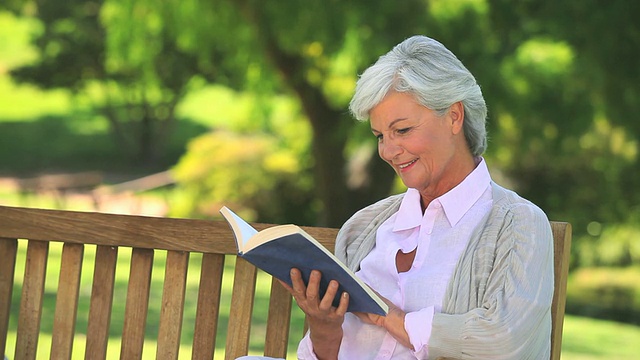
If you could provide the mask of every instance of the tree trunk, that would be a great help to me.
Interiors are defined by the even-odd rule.
[[[335,109],[331,107],[320,88],[307,82],[305,75],[305,59],[300,55],[287,53],[279,44],[267,21],[246,1],[239,1],[240,10],[250,23],[256,25],[256,33],[264,47],[265,55],[280,73],[285,84],[293,90],[299,99],[313,129],[313,139],[312,148],[315,164],[315,184],[317,195],[323,205],[318,225],[322,226],[339,227],[357,210],[388,194],[392,184],[393,172],[380,166],[380,162],[374,162],[367,167],[367,186],[359,189],[349,189],[347,182],[346,160],[344,152],[348,137],[355,124],[355,120],[345,115],[345,109]]]

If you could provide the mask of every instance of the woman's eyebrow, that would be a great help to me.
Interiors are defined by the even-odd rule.
[[[406,120],[408,120],[408,118],[399,118],[390,122],[387,128],[389,129],[393,127],[396,123]],[[377,132],[379,133],[380,131],[373,128],[371,128],[372,133],[373,132]]]

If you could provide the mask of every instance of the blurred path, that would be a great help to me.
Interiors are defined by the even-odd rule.
[[[60,193],[45,191],[23,193],[20,184],[20,179],[12,177],[0,177],[0,205],[60,209],[78,211],[95,211],[108,213],[163,217],[167,216],[169,208],[167,201],[160,196],[137,194],[133,190],[113,191],[67,191]]]

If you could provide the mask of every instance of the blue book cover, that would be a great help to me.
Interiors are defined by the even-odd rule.
[[[291,285],[290,272],[291,267],[299,269],[306,284],[308,284],[309,277],[312,270],[319,270],[322,274],[320,289],[321,297],[325,293],[330,280],[337,280],[340,286],[334,301],[334,306],[338,306],[340,293],[347,292],[349,296],[349,302],[348,311],[372,313],[385,316],[388,311],[388,306],[364,283],[326,248],[302,229],[294,225],[280,225],[265,229],[259,232],[227,207],[223,207],[220,211],[232,228],[238,249],[238,255],[262,270],[279,279]]]

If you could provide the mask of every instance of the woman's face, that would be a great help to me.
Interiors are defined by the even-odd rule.
[[[444,116],[438,116],[436,112],[417,103],[412,95],[406,93],[390,92],[370,113],[370,121],[373,134],[378,138],[378,148],[380,157],[391,165],[406,186],[419,190],[425,200],[429,201],[445,193],[462,181],[474,169],[474,162],[466,144],[462,128],[464,116],[462,103],[454,103]]]

